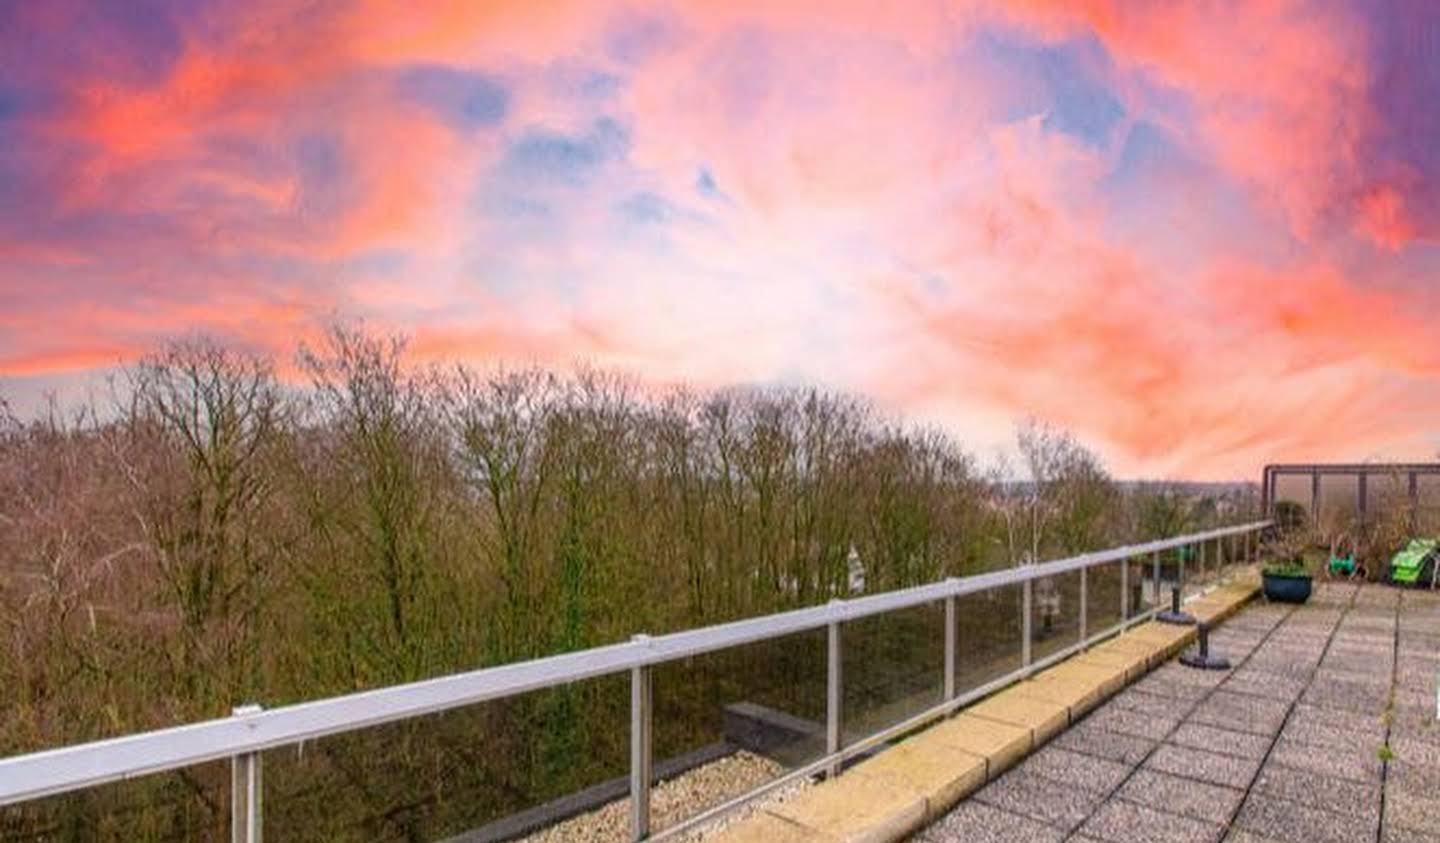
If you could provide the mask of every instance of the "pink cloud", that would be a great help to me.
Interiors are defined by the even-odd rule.
[[[40,178],[64,227],[0,239],[1,374],[31,375],[104,364],[174,332],[200,328],[280,351],[334,313],[412,332],[417,359],[591,359],[659,379],[705,383],[797,378],[874,392],[898,410],[941,416],[963,434],[1029,412],[1049,417],[1100,443],[1125,472],[1243,474],[1267,458],[1410,446],[1418,415],[1436,412],[1437,358],[1421,313],[1436,302],[1416,284],[1383,282],[1340,261],[1351,232],[1378,246],[1379,262],[1436,233],[1423,203],[1424,167],[1376,164],[1389,113],[1373,100],[1377,65],[1360,17],[1333,3],[1135,4],[1117,0],[969,2],[956,5],[675,3],[625,9],[598,2],[369,4],[298,11],[291,2],[268,1],[209,10],[185,32],[176,59],[155,75],[84,74],[34,130],[71,156]],[[1162,126],[1204,173],[1284,222],[1259,232],[1240,231],[1224,202],[1188,205],[1221,247],[1182,249],[1153,241],[1107,194],[1127,127],[1141,119]],[[1083,69],[1114,94],[1125,113],[1113,140],[1088,143],[1047,127],[1047,113],[1012,113],[1020,83],[973,58],[976,43],[998,32],[1021,50],[1094,39],[1104,54]],[[623,129],[623,152],[571,183],[509,185],[538,207],[534,221],[495,219],[493,179],[514,144],[534,130],[575,146],[602,116]],[[504,124],[466,134],[433,112],[395,100],[389,76],[417,63],[494,74],[509,94]],[[295,148],[323,136],[340,172],[331,192],[316,189]],[[613,93],[590,101],[552,79],[560,71],[617,78]],[[658,20],[648,49],[616,57],[615,34],[638,18]],[[648,196],[664,220],[648,228],[617,222],[617,204]],[[1141,186],[1173,198],[1207,187],[1159,175]],[[1294,253],[1262,259],[1222,242],[1227,233]],[[703,170],[715,195],[699,196],[694,184]]]

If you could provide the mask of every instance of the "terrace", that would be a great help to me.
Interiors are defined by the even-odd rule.
[[[922,843],[957,841],[1236,841],[1240,843],[1440,839],[1440,726],[1436,725],[1435,681],[1440,667],[1440,597],[1428,592],[1336,583],[1323,585],[1304,607],[1251,604],[1211,636],[1211,648],[1232,660],[1232,670],[1203,671],[1168,662],[1082,718],[1022,762],[996,777],[913,836]]]
[[[1439,832],[1440,730],[1435,729],[1435,677],[1440,664],[1440,596],[1377,585],[1324,584],[1304,608],[1252,604],[1272,522],[1260,521],[731,623],[270,710],[245,706],[230,718],[0,760],[0,832],[17,839],[141,829],[154,838],[321,839],[376,836],[375,828],[302,826],[318,799],[363,803],[378,784],[344,772],[345,757],[379,757],[403,788],[413,745],[427,741],[461,768],[485,769],[485,758],[509,754],[543,759],[544,747],[516,745],[505,726],[534,708],[584,698],[614,715],[588,744],[613,750],[566,780],[560,797],[534,798],[557,789],[553,767],[539,790],[481,775],[417,803],[411,838],[485,841],[598,839],[863,840],[1219,840],[1432,839]],[[1182,598],[1187,612],[1216,627],[1210,643],[1235,663],[1229,671],[1199,671],[1170,661],[1196,637],[1195,626],[1158,624],[1155,618]],[[701,702],[675,691],[698,683],[707,690]],[[209,811],[192,810],[197,792]]]

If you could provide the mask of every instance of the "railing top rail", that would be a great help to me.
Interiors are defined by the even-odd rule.
[[[170,728],[60,748],[0,760],[0,806],[297,743],[600,676],[824,627],[833,622],[849,621],[1099,565],[1262,529],[1273,522],[1255,522],[939,582],[801,609],[431,679]]]

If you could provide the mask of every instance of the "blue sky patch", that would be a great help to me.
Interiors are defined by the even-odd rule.
[[[674,208],[662,197],[650,191],[641,191],[631,195],[617,205],[617,211],[621,217],[633,223],[646,224],[664,223],[674,215]]]
[[[1009,91],[1007,99],[1002,100],[997,117],[1005,122],[1045,113],[1045,128],[1074,136],[1095,146],[1103,146],[1110,138],[1111,132],[1125,116],[1124,106],[1110,91],[1102,75],[1110,62],[1101,45],[1092,38],[1072,39],[1057,45],[1032,45],[997,36],[984,36],[974,42],[975,57],[998,78],[1004,80]]]
[[[581,184],[605,162],[623,157],[629,145],[628,132],[613,119],[601,118],[588,131],[577,135],[566,134],[545,128],[534,128],[527,131],[510,147],[502,168],[508,173],[522,179],[540,179]]]
[[[458,131],[468,131],[497,126],[506,118],[509,106],[509,92],[500,81],[484,73],[438,65],[414,66],[401,72],[397,81],[397,88],[402,98],[428,109]]]

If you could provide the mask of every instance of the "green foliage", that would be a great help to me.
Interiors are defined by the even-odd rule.
[[[1157,539],[1187,533],[1195,522],[1192,501],[1179,490],[1172,488],[1162,488],[1146,498],[1141,507],[1141,520],[1142,534],[1148,539]]]
[[[1279,577],[1302,577],[1311,575],[1309,567],[1301,560],[1289,560],[1265,565],[1262,570],[1264,574]]]
[[[1308,520],[1308,513],[1302,505],[1294,501],[1282,500],[1275,502],[1273,510],[1273,518],[1277,527],[1283,531],[1291,531],[1303,528]]]
[[[407,361],[405,342],[339,326],[297,360],[303,383],[280,383],[271,362],[200,339],[174,345],[136,364],[108,410],[22,423],[0,409],[0,755],[224,715],[241,702],[273,706],[720,622],[1105,546],[1156,531],[1180,532],[1185,498],[1122,494],[1094,454],[1066,434],[1033,424],[1020,431],[1027,482],[979,475],[971,458],[946,434],[887,423],[865,402],[812,390],[766,389],[657,393],[607,373],[416,368]],[[336,738],[267,760],[267,807],[281,827],[312,827],[320,838],[441,837],[623,772],[628,698],[620,676]],[[823,658],[800,636],[686,663],[659,698],[669,714],[656,751],[677,754],[715,738],[720,700],[748,699],[812,718],[823,715]],[[95,793],[31,815],[37,830],[58,818],[79,836],[181,838],[207,823],[223,829],[225,770],[136,782],[144,812],[117,811],[122,797]],[[875,623],[852,647],[855,705],[871,705],[925,678],[937,662],[934,612]],[[965,638],[998,664],[1013,647],[1015,595],[978,595],[967,606]]]

